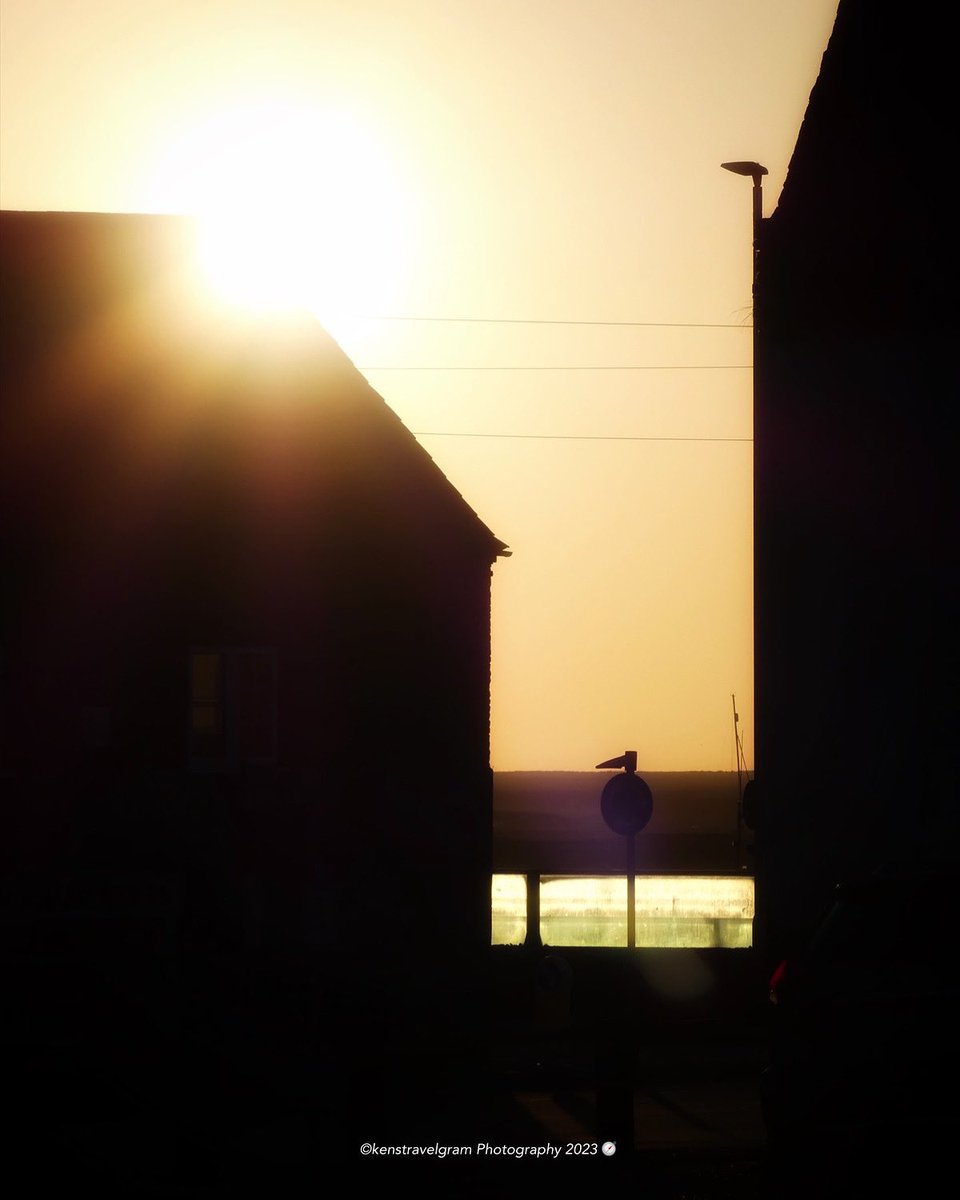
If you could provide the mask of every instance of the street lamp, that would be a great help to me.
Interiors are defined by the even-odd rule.
[[[759,692],[758,685],[758,652],[757,621],[758,617],[757,556],[758,535],[757,530],[757,467],[758,463],[757,434],[757,364],[758,326],[756,297],[757,265],[759,249],[759,238],[762,215],[762,178],[769,173],[765,167],[755,161],[735,161],[720,164],[723,169],[752,179],[752,270],[751,275],[753,368],[752,372],[753,442],[753,516],[754,568],[754,711],[757,711]],[[738,868],[743,869],[745,865],[742,860],[742,830],[743,798],[738,785],[737,829],[736,842]],[[756,736],[755,732],[754,749],[754,776],[756,776]],[[739,769],[739,744],[738,740],[738,773]]]
[[[762,177],[768,174],[767,169],[759,163],[750,161],[737,161],[720,164],[722,168],[737,174],[752,178],[753,184],[752,194],[753,200],[753,244],[752,297],[754,305],[753,322],[756,331],[756,273],[760,225],[762,218]]]

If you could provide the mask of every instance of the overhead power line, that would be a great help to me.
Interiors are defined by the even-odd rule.
[[[749,330],[754,326],[736,323],[653,322],[633,321],[588,320],[473,317],[414,315],[407,316],[395,315],[371,315],[359,319],[384,322],[484,324],[609,327],[614,328],[679,328],[734,329]]]
[[[711,442],[751,443],[754,439],[747,437],[712,437],[700,436],[686,437],[615,435],[572,435],[526,434],[470,432],[438,431],[422,431],[412,430],[416,437],[452,437],[549,440],[600,441],[684,442]]]
[[[554,371],[656,371],[699,370],[752,370],[752,364],[716,364],[712,365],[584,365],[580,366],[524,365],[361,365],[357,369],[364,371]]]

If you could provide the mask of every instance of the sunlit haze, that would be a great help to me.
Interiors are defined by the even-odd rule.
[[[764,211],[773,211],[836,10],[836,0],[372,0],[163,0],[0,0],[0,202],[4,208],[198,213],[204,278],[229,302],[266,309],[307,302],[489,527],[514,552],[493,573],[492,762],[497,770],[582,770],[631,748],[648,770],[729,770],[736,766],[731,696],[736,695],[748,766],[753,756],[750,184],[720,169],[721,161],[752,158],[765,164]]]
[[[200,219],[200,260],[208,280],[227,301],[267,312],[307,305],[334,332],[353,313],[393,307],[416,250],[411,198],[386,151],[357,120],[333,107],[323,108],[267,95],[236,103],[187,123],[160,153],[143,197],[149,211],[195,213]]]

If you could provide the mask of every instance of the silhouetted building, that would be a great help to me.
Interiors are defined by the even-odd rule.
[[[759,831],[758,929],[773,953],[810,930],[837,880],[893,865],[957,854],[957,775],[953,752],[953,685],[947,665],[956,625],[948,567],[956,534],[955,455],[948,401],[952,336],[945,298],[944,218],[935,188],[935,166],[948,145],[947,67],[942,43],[929,22],[897,5],[842,0],[776,211],[761,228],[757,301],[756,775],[762,824]]]
[[[47,930],[63,916],[74,932],[134,913],[143,930],[168,933],[164,973],[173,980],[171,1026],[294,1060],[371,1029],[372,1045],[421,1049],[447,1026],[463,1025],[490,936],[491,777],[489,767],[490,572],[504,545],[485,527],[402,423],[313,319],[247,318],[205,299],[194,276],[190,221],[156,216],[7,212],[2,214],[2,701],[5,897],[14,926]],[[106,953],[119,980],[132,960],[107,937]],[[144,1002],[144,988],[132,981],[117,1006]],[[171,1016],[153,998],[143,1022]]]

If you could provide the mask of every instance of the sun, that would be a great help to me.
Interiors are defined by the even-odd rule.
[[[194,213],[198,219],[198,254],[205,276],[217,293],[232,303],[267,313],[288,308],[311,308],[327,327],[392,307],[412,267],[415,235],[415,208],[409,184],[383,144],[358,119],[343,111],[275,100],[259,100],[213,112],[181,132],[159,162],[148,195],[150,209]]]

